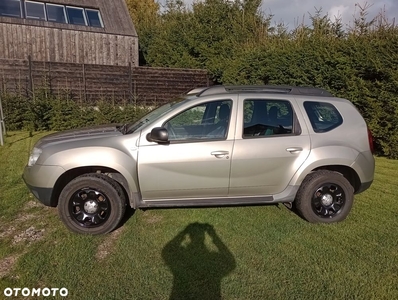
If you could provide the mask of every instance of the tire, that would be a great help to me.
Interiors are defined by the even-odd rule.
[[[303,218],[312,223],[330,223],[342,221],[346,218],[352,208],[354,196],[354,189],[347,179],[341,173],[325,170],[320,170],[312,173],[307,176],[302,183],[294,202],[296,209]]]
[[[115,181],[107,176],[102,174],[91,173],[77,177],[68,183],[61,192],[59,199],[58,210],[61,219],[68,229],[76,233],[97,235],[107,233],[115,229],[123,218],[126,207],[126,201],[124,193],[120,185]]]

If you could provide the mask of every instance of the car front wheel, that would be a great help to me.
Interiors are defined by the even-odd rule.
[[[312,223],[329,223],[342,221],[346,218],[352,208],[354,195],[354,189],[347,179],[341,174],[337,172],[325,170],[319,170],[308,175],[304,180],[297,194],[294,205],[303,218]]]
[[[106,175],[94,173],[92,174],[86,174],[78,177],[69,182],[61,192],[59,200],[58,209],[60,217],[64,224],[73,232],[85,234],[102,234],[107,233],[115,229],[122,219],[125,212],[126,200],[122,189],[118,183]]]

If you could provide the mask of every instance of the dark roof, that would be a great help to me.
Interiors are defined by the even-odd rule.
[[[97,32],[122,35],[137,36],[137,34],[127,7],[125,0],[48,0],[39,0],[45,2],[82,7],[99,9],[104,23],[104,28],[100,28],[76,25],[42,21],[29,19],[24,19],[0,16],[0,22],[3,23],[22,24],[30,26],[37,26],[73,30]]]

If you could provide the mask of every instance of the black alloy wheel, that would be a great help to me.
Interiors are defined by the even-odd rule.
[[[105,194],[100,191],[94,189],[88,188],[84,188],[79,190],[70,198],[69,203],[69,212],[73,220],[79,225],[87,228],[100,226],[107,221],[111,212],[111,204],[108,198]]]
[[[89,234],[102,234],[107,233],[115,229],[123,218],[126,207],[126,200],[124,192],[120,184],[111,178],[103,174],[94,173],[90,173],[77,177],[68,183],[61,192],[58,205],[58,211],[61,219],[68,229],[76,233]]]
[[[308,221],[314,223],[330,223],[342,221],[346,218],[350,211],[353,204],[354,194],[354,188],[346,178],[340,173],[328,170],[319,170],[311,173],[304,179],[297,193],[294,203],[295,207],[301,216]]]
[[[337,184],[330,183],[326,183],[317,189],[312,198],[312,208],[315,214],[316,214],[320,217],[325,218],[333,218],[335,215],[340,213],[344,207],[345,203],[345,194],[343,188]]]

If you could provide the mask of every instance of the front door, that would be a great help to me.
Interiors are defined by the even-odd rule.
[[[219,100],[201,104],[190,108],[168,120],[163,126],[168,130],[170,143],[166,144],[148,143],[140,143],[138,158],[138,174],[141,193],[143,200],[178,199],[213,197],[224,197],[228,195],[231,156],[234,142],[233,138],[234,128],[229,128],[232,108],[232,100]]]

